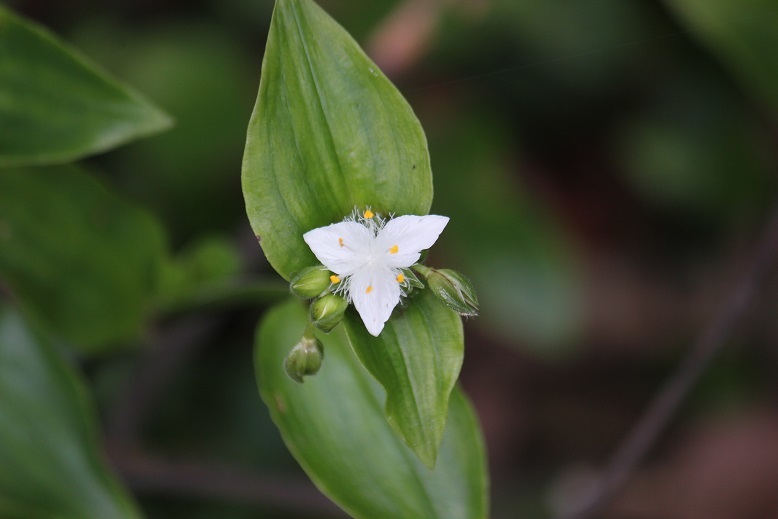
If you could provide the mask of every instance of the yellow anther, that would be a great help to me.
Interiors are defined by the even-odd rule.
[[[396,279],[398,282],[399,283],[403,283],[405,280],[405,278],[403,274],[401,272],[396,278]]]
[[[393,245],[389,250],[390,254],[397,254],[399,250],[399,249],[398,245]]]
[[[340,247],[343,247],[344,245],[343,238],[341,237],[342,238],[338,238],[338,242]]]
[[[368,293],[372,292],[373,288],[372,286],[368,286],[366,290],[366,294],[370,294]]]
[[[331,275],[330,278],[329,278],[332,283],[335,284],[339,283],[341,280],[337,275]]]
[[[370,210],[369,209],[364,212],[364,218],[369,219],[373,218],[374,217],[374,213]]]

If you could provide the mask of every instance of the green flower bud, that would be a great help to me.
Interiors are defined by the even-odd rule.
[[[345,311],[348,306],[346,299],[339,295],[333,294],[326,294],[312,303],[310,307],[310,320],[316,327],[326,333],[329,333],[342,319]]]
[[[299,297],[307,299],[311,299],[321,295],[330,286],[331,282],[330,276],[333,274],[326,267],[320,266],[315,266],[304,269],[293,276],[290,282],[290,289],[293,294]]]
[[[478,300],[471,283],[466,277],[455,271],[448,269],[429,269],[426,276],[427,285],[438,298],[448,306],[458,313],[463,316],[476,316],[478,313]]]
[[[320,370],[324,354],[323,346],[319,340],[313,337],[303,337],[300,341],[289,353],[284,362],[284,367],[287,374],[291,379],[299,383],[304,383],[303,377],[314,375]]]

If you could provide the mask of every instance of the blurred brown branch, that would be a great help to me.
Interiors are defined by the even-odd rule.
[[[749,266],[740,280],[726,299],[715,317],[702,332],[691,351],[655,398],[626,439],[616,451],[600,480],[581,501],[571,514],[565,517],[572,519],[588,519],[596,516],[621,489],[650,449],[656,442],[711,360],[722,347],[754,298],[761,282],[778,256],[778,208],[776,206],[760,242],[756,248]]]
[[[110,452],[110,459],[115,468],[131,489],[139,494],[160,494],[168,496],[179,496],[190,499],[215,499],[264,508],[270,508],[319,517],[344,518],[349,517],[314,488],[311,483],[297,478],[281,477],[277,474],[265,475],[197,462],[175,462],[154,457],[138,452],[117,450]]]

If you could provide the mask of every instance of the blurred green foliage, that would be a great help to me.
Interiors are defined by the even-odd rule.
[[[772,110],[778,110],[778,63],[775,59],[776,41],[775,28],[778,23],[778,9],[772,0],[748,0],[742,3],[731,0],[665,0],[665,4],[677,13],[682,23],[696,36],[700,39],[700,43],[710,48],[726,67],[748,88],[767,103]]]
[[[246,128],[256,92],[259,57],[250,57],[224,29],[202,21],[190,20],[145,27],[140,30],[119,21],[85,24],[76,28],[75,41],[121,77],[132,78],[133,83],[167,110],[176,121],[172,130],[155,139],[138,142],[118,150],[109,160],[116,181],[124,191],[150,208],[163,220],[176,244],[209,232],[229,232],[244,213],[239,193],[239,169]]]
[[[51,341],[32,331],[17,312],[4,307],[0,311],[0,516],[11,518],[41,519],[51,517],[70,519],[97,517],[108,519],[135,519],[140,517],[134,504],[107,469],[99,452],[100,439],[97,433],[96,420],[87,388]]]
[[[625,122],[624,132],[616,136],[614,145],[622,154],[618,157],[628,178],[640,195],[659,206],[666,205],[715,221],[726,219],[735,212],[741,211],[756,201],[765,203],[765,171],[769,164],[763,152],[766,144],[764,136],[760,136],[757,121],[735,92],[716,82],[704,71],[691,71],[682,75],[651,97],[649,114]]]
[[[167,252],[162,229],[147,213],[109,191],[97,180],[73,165],[23,170],[3,170],[0,175],[0,276],[30,315],[83,352],[105,351],[137,338],[148,314]]]

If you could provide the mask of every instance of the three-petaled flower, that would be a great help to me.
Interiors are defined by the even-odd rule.
[[[433,215],[422,216],[406,215],[386,220],[368,209],[362,213],[357,210],[343,221],[306,232],[303,238],[319,261],[335,274],[330,279],[335,286],[334,291],[342,294],[354,305],[370,334],[378,337],[395,307],[410,286],[401,270],[417,263],[421,252],[433,245],[449,221],[448,217]]]

